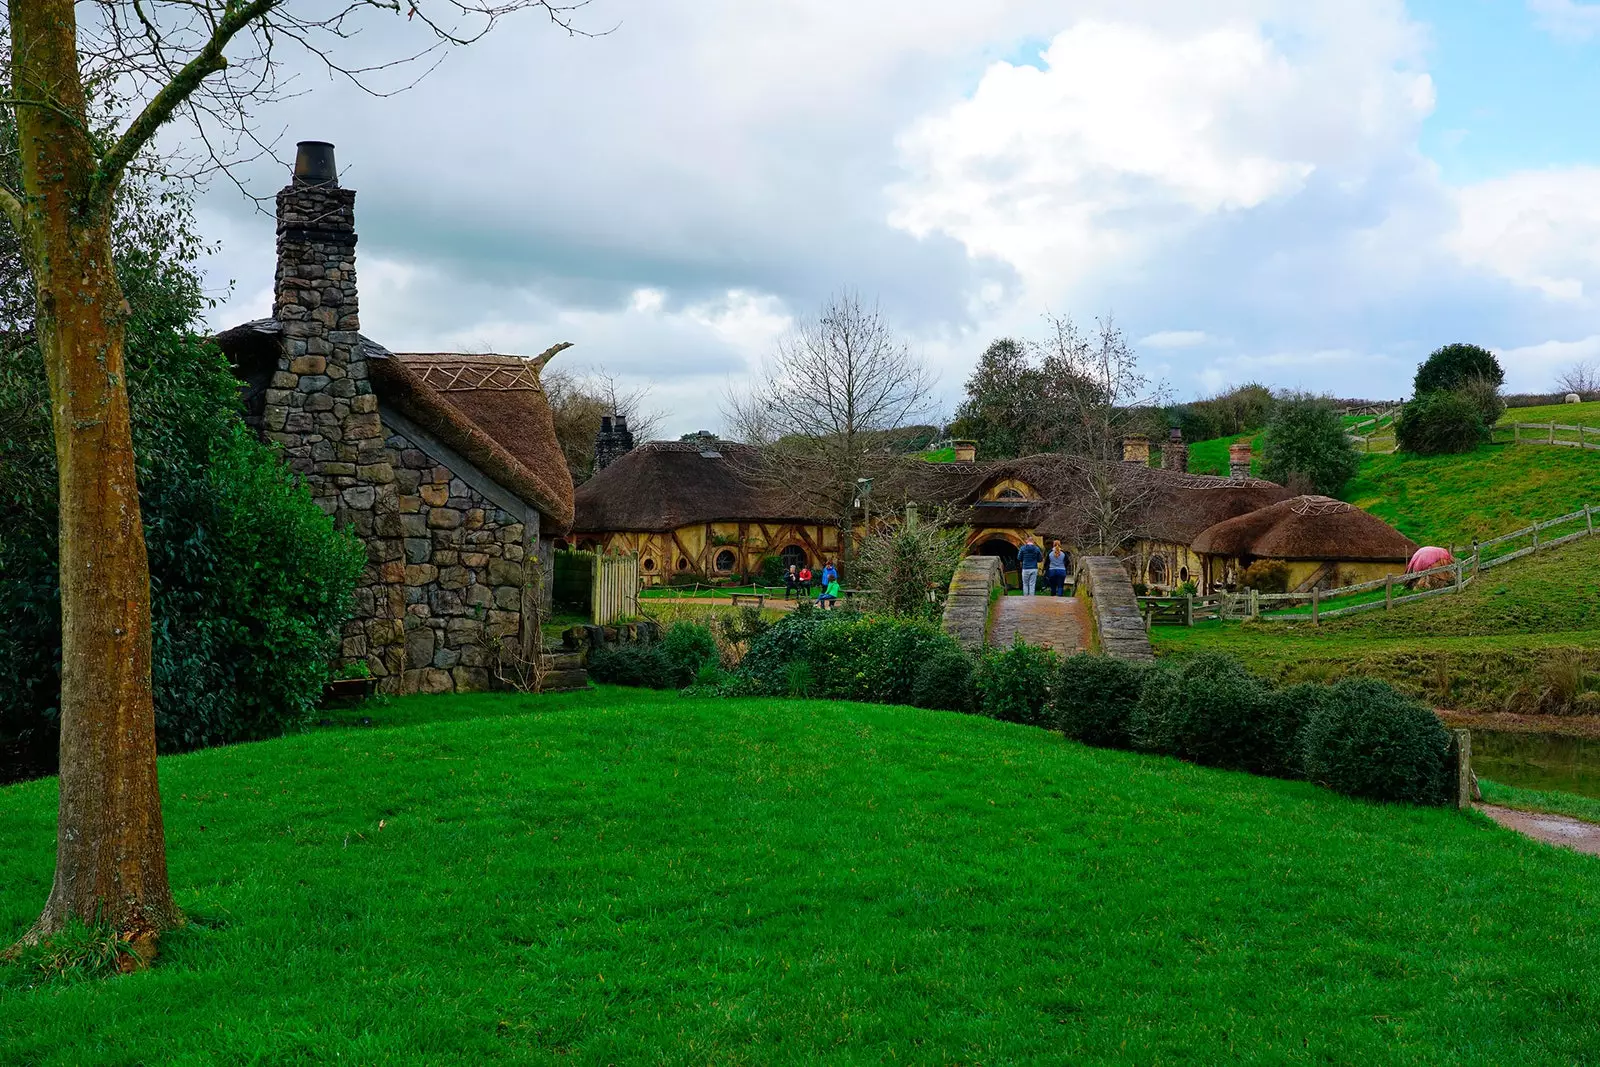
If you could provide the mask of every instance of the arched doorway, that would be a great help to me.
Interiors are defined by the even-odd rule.
[[[1020,570],[1017,562],[1018,548],[1007,539],[996,537],[992,537],[978,544],[971,554],[998,557],[1001,561],[1007,586],[1020,589]]]
[[[1149,584],[1153,586],[1163,586],[1167,584],[1167,573],[1165,560],[1160,555],[1150,557],[1147,567],[1147,579]]]
[[[791,566],[798,569],[805,566],[807,562],[807,557],[804,549],[798,545],[790,544],[779,553],[785,574]]]

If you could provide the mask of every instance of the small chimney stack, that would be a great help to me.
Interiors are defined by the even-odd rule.
[[[595,457],[595,472],[602,470],[634,448],[634,439],[627,425],[627,416],[619,415],[601,417],[601,428],[596,438]]]
[[[1188,445],[1184,442],[1181,428],[1172,428],[1169,434],[1169,438],[1163,448],[1162,455],[1162,469],[1183,473],[1187,471],[1188,465]]]
[[[1252,449],[1250,441],[1242,440],[1229,445],[1229,469],[1230,477],[1241,480],[1250,478],[1251,472],[1251,457]]]
[[[303,141],[297,143],[297,150],[292,179],[293,185],[338,188],[338,180],[334,144],[322,141]]]
[[[1148,466],[1150,458],[1150,442],[1148,436],[1138,433],[1126,435],[1123,440],[1123,459],[1125,463]]]
[[[975,462],[977,442],[972,440],[954,440],[952,444],[954,452],[955,462],[966,463]]]

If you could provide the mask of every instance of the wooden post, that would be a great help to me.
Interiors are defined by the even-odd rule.
[[[1464,561],[1458,560],[1456,564],[1455,589],[1459,594],[1463,587],[1463,575]]]
[[[1320,607],[1320,589],[1313,586],[1312,595],[1312,619],[1314,624],[1320,625],[1319,615]]]
[[[1456,805],[1458,809],[1464,810],[1470,807],[1472,802],[1472,780],[1470,731],[1465,729],[1453,729],[1450,750],[1451,767],[1455,781]]]
[[[1549,443],[1553,445],[1555,442],[1555,421],[1552,419],[1549,426]]]
[[[1194,614],[1193,605],[1194,599],[1193,595],[1185,595],[1185,625],[1191,628],[1194,624]]]
[[[1385,610],[1388,611],[1392,609],[1392,591],[1393,575],[1388,573],[1385,577],[1385,584],[1384,588],[1385,598]]]
[[[1514,443],[1520,443],[1520,428],[1521,424],[1517,422],[1513,422],[1514,438]]]
[[[1536,522],[1532,528],[1532,546],[1535,553],[1538,551],[1539,545],[1539,534],[1538,523]]]
[[[1587,532],[1588,536],[1593,536],[1594,528],[1591,507],[1586,504],[1584,510]]]
[[[1250,617],[1253,619],[1259,619],[1260,614],[1259,601],[1259,590],[1252,588],[1250,592]]]

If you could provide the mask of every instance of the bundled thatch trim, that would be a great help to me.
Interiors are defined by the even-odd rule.
[[[838,521],[826,517],[797,514],[796,495],[751,476],[755,450],[750,446],[729,442],[661,441],[646,443],[622,455],[576,490],[574,532],[582,534],[625,532],[664,532],[684,526],[721,521],[817,524]]]
[[[389,359],[371,359],[368,370],[380,398],[417,422],[499,484],[537,508],[548,521],[544,533],[559,534],[572,527],[574,489],[555,435],[553,419],[542,390],[536,388],[457,388],[443,393],[427,385],[422,376],[443,362],[437,354],[399,354]],[[527,363],[519,357],[492,357],[507,366]],[[482,365],[491,357],[475,356],[473,362]]]
[[[1364,562],[1407,562],[1418,546],[1381,520],[1349,504],[1322,496],[1299,496],[1220,523],[1202,532],[1191,545],[1195,551],[1205,555],[1236,558]]]

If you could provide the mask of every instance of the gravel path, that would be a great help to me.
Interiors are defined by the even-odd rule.
[[[1476,807],[1500,825],[1540,841],[1591,855],[1600,856],[1600,825],[1560,815],[1521,811],[1488,804],[1481,804]]]

